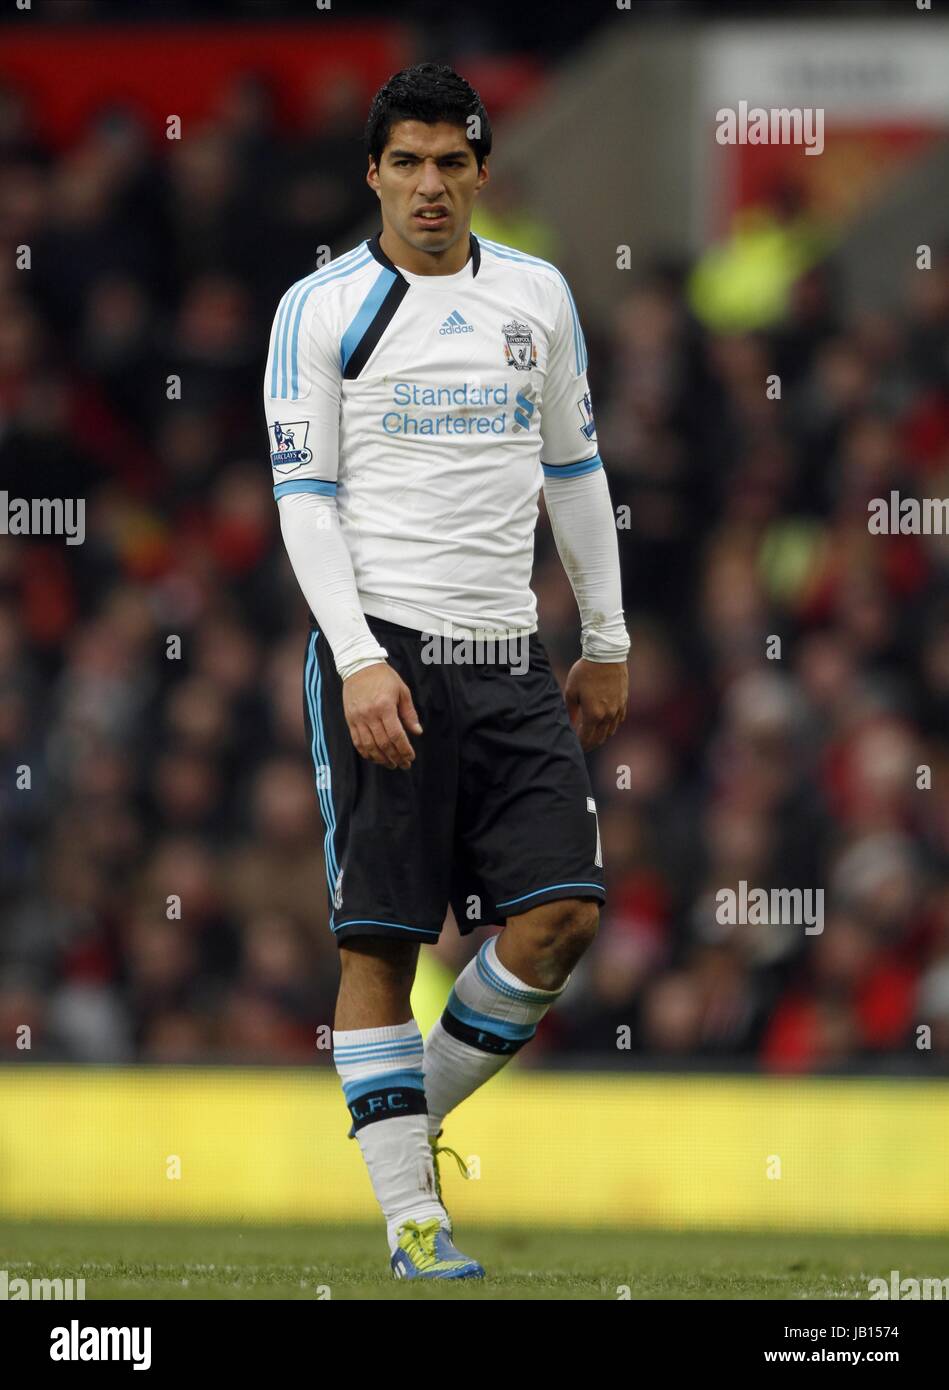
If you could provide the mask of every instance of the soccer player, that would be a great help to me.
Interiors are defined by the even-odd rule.
[[[595,434],[583,334],[569,287],[553,264],[470,234],[473,203],[489,177],[490,121],[477,93],[448,67],[426,63],[398,73],[375,95],[367,122],[368,182],[380,201],[383,231],[287,289],[276,311],[266,372],[265,402],[282,536],[312,618],[305,659],[304,706],[323,819],[330,919],[342,962],[333,1051],[353,1127],[387,1225],[391,1267],[399,1277],[481,1277],[482,1266],[456,1249],[437,1178],[437,1143],[444,1117],[527,1044],[594,936],[605,891],[596,812],[583,753],[612,735],[626,714],[628,640],[623,617],[615,523]],[[581,611],[583,648],[561,694],[539,639],[530,581],[541,485],[556,543]],[[419,946],[437,942],[450,903],[460,932],[502,923],[458,976],[441,1017],[424,1043],[409,1004]]]

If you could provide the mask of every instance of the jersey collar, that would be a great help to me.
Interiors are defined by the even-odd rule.
[[[381,233],[376,233],[367,243],[368,248],[373,257],[381,264],[399,276],[399,268],[393,264],[380,245]],[[473,234],[469,234],[470,261],[472,266],[472,278],[476,277],[480,268],[481,256],[478,240]]]

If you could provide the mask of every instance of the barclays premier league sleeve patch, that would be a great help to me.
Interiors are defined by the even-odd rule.
[[[302,421],[284,423],[276,421],[269,425],[271,440],[271,458],[274,471],[280,474],[287,474],[312,461],[314,453],[305,446],[310,422]]]
[[[576,405],[581,417],[581,422],[579,429],[587,440],[592,440],[596,433],[591,401],[591,395],[587,391]]]

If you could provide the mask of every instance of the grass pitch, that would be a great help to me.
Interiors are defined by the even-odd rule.
[[[949,1267],[949,1238],[854,1235],[631,1232],[470,1228],[455,1233],[460,1248],[485,1264],[486,1280],[400,1282],[390,1275],[382,1225],[283,1227],[224,1225],[150,1225],[0,1222],[0,1267],[11,1278],[86,1278],[86,1300],[312,1300],[329,1295],[330,1300],[616,1300],[621,1286],[628,1286],[630,1299],[749,1299],[753,1300],[868,1299],[868,1280],[898,1268],[902,1278],[942,1276]]]

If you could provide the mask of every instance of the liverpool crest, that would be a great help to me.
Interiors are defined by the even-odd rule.
[[[505,341],[504,349],[506,362],[517,370],[529,371],[537,364],[537,351],[532,339],[532,331],[526,323],[513,320],[501,326]]]

